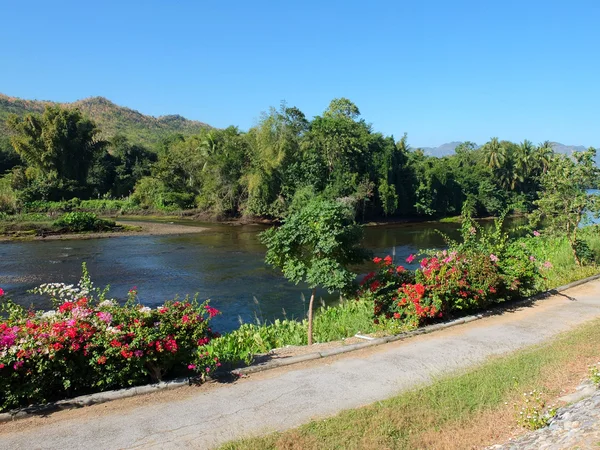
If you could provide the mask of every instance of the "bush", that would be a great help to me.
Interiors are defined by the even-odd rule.
[[[3,303],[3,312],[9,316],[0,323],[0,411],[35,403],[42,403],[61,398],[158,381],[164,378],[185,374],[208,374],[220,363],[214,357],[210,357],[202,350],[216,335],[209,326],[209,319],[219,312],[206,303],[199,304],[194,300],[167,302],[159,308],[151,309],[135,302],[135,291],[131,291],[129,300],[123,306],[112,300],[105,300],[103,294],[96,298],[91,290],[83,288],[88,284],[84,283],[77,288],[58,284],[44,286],[38,291],[53,294],[56,309],[45,313],[26,310],[8,301]]]
[[[114,221],[110,221],[98,218],[97,214],[84,212],[69,212],[60,217],[54,224],[59,227],[68,231],[74,232],[93,231],[102,231],[108,229],[114,228],[116,225]]]
[[[542,269],[551,267],[550,262],[540,263],[530,248],[536,246],[530,242],[540,234],[536,232],[530,237],[511,239],[503,230],[503,217],[495,221],[491,230],[484,230],[467,216],[462,225],[462,242],[457,242],[447,239],[449,249],[441,252],[429,252],[413,275],[407,274],[402,266],[393,267],[391,257],[373,259],[379,269],[367,275],[360,284],[364,287],[358,291],[359,298],[373,301],[375,321],[379,322],[380,318],[397,320],[404,327],[413,328],[442,317],[458,315],[504,301],[528,296],[538,292],[542,286]]]

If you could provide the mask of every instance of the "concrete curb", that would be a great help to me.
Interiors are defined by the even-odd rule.
[[[366,348],[407,339],[419,335],[426,334],[482,319],[502,312],[511,309],[519,307],[595,280],[600,279],[600,273],[535,295],[531,297],[495,307],[477,314],[463,317],[450,321],[427,326],[411,331],[389,336],[378,338],[368,341],[335,348],[319,352],[311,353],[249,366],[231,371],[231,373],[240,376],[256,373],[309,361],[352,352]],[[192,384],[192,380],[188,378],[180,378],[174,380],[147,385],[103,392],[76,397],[42,405],[36,405],[0,414],[0,423],[56,411],[78,408],[134,396],[146,394],[162,390],[174,389],[186,385]]]

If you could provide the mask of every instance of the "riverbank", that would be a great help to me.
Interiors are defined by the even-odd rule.
[[[152,236],[189,234],[200,233],[208,229],[204,227],[183,225],[179,224],[147,221],[142,221],[129,220],[122,222],[117,222],[117,227],[111,230],[96,232],[81,232],[77,233],[69,232],[63,232],[52,230],[49,225],[45,228],[42,223],[33,229],[16,231],[12,233],[8,232],[0,236],[0,242],[5,241],[41,241],[64,240],[79,240],[122,237],[127,236]]]

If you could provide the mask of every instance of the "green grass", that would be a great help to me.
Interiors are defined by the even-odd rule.
[[[340,449],[385,448],[401,449],[418,448],[444,448],[452,442],[455,448],[471,448],[475,445],[485,444],[486,435],[467,432],[472,428],[476,429],[484,418],[488,423],[497,415],[498,421],[492,425],[497,431],[502,427],[513,427],[512,419],[506,420],[506,410],[523,392],[544,386],[552,386],[545,391],[547,396],[558,395],[561,388],[556,381],[577,379],[587,362],[600,355],[600,321],[597,320],[550,342],[504,357],[493,359],[473,370],[439,379],[429,386],[419,388],[381,402],[362,408],[346,411],[332,418],[311,422],[297,429],[264,437],[241,440],[224,445],[221,449]],[[452,435],[453,430],[465,430],[464,434]],[[578,367],[568,363],[573,361],[579,362]]]
[[[535,253],[541,261],[550,261],[554,267],[545,273],[547,279],[546,284],[546,288],[553,288],[578,280],[597,274],[600,270],[597,264],[577,266],[571,249],[566,238],[539,238],[535,249]],[[600,229],[596,226],[592,226],[581,229],[580,238],[584,239],[596,257],[597,263],[600,263]]]
[[[266,324],[242,324],[239,329],[233,331],[211,342],[209,349],[222,360],[232,364],[242,361],[250,363],[253,355],[267,352],[273,349],[289,345],[297,346],[307,344],[307,334],[308,324],[307,320],[299,321],[285,319]],[[315,342],[328,342],[353,336],[357,333],[373,333],[383,328],[373,323],[372,310],[372,303],[365,301],[352,301],[342,301],[339,305],[321,307],[316,310],[313,327],[313,334]]]

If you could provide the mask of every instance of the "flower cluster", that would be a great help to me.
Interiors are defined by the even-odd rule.
[[[526,248],[519,245],[510,244],[497,248],[495,252],[484,252],[477,248],[460,248],[456,250],[434,252],[421,259],[418,268],[413,272],[406,271],[403,266],[394,266],[391,256],[372,260],[378,265],[378,270],[368,274],[362,279],[358,297],[373,300],[375,321],[379,322],[381,318],[397,320],[409,328],[416,327],[435,319],[485,307],[492,303],[525,296],[534,292],[541,276],[539,270],[552,268],[550,263],[539,264]],[[406,262],[412,263],[415,258],[411,254]]]
[[[589,367],[589,372],[591,381],[597,386],[600,386],[600,362],[597,363]]]
[[[0,410],[103,390],[159,381],[164,377],[189,374],[190,370],[204,374],[211,372],[220,362],[201,350],[217,335],[210,329],[209,320],[219,312],[206,303],[198,304],[195,300],[167,302],[160,308],[153,309],[131,302],[121,305],[111,300],[96,301],[86,297],[78,297],[80,291],[52,284],[53,291],[58,298],[61,292],[70,291],[78,296],[56,303],[56,310],[47,312],[27,310],[8,301],[2,305],[6,317],[0,324]]]
[[[548,410],[540,392],[536,390],[523,393],[522,401],[520,404],[516,403],[513,404],[515,410],[516,420],[519,425],[530,430],[536,430],[547,426],[552,418],[556,415],[557,409],[551,406]]]
[[[410,283],[414,281],[414,274],[410,271],[406,270],[404,266],[394,264],[392,257],[388,255],[384,258],[376,257],[372,260],[377,266],[376,270],[365,275],[360,283],[360,287],[357,293],[358,297],[374,302],[374,316],[377,324],[379,320],[378,317],[382,316],[388,319],[392,318],[393,311],[390,310],[390,305],[396,300],[398,286],[406,283]]]

